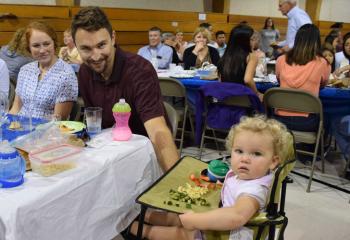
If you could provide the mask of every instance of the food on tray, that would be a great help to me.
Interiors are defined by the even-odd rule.
[[[11,130],[17,130],[22,128],[21,124],[19,123],[21,122],[15,121],[14,121],[10,123],[9,128]]]
[[[164,204],[171,205],[178,207],[180,206],[180,203],[184,203],[186,206],[186,208],[192,208],[192,204],[202,206],[210,206],[210,204],[204,197],[209,191],[208,187],[193,186],[187,183],[186,184],[185,186],[179,186],[177,190],[171,189],[170,188],[169,195],[170,199],[173,199],[168,201],[164,201]],[[174,203],[173,202],[173,201],[178,201]]]

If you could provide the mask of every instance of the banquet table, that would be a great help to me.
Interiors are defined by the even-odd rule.
[[[103,239],[110,240],[127,227],[138,214],[138,208],[133,200],[162,174],[160,169],[151,143],[148,138],[134,134],[130,140],[125,142],[112,141],[111,130],[108,129],[95,137],[94,141],[98,143],[95,147],[86,147],[81,153],[77,167],[50,177],[43,177],[33,172],[26,172],[24,184],[14,188],[6,189],[0,189],[0,239],[13,240],[33,239],[42,240],[82,239],[87,240]]]
[[[332,122],[334,122],[334,120],[346,115],[350,115],[350,89],[342,89],[330,87],[325,87],[320,90],[319,96],[323,105],[326,132],[331,131]],[[196,102],[198,101],[199,88],[204,85],[218,80],[203,80],[195,77],[193,78],[177,78],[182,82],[186,88],[187,95],[188,99],[192,106],[196,106]],[[278,84],[269,82],[256,82],[257,89],[263,93],[270,88],[279,86]],[[196,123],[196,138],[195,140],[196,144],[199,144],[200,140],[202,126]]]
[[[28,125],[30,120],[33,130],[37,125],[39,125],[48,121],[43,119],[37,118],[32,118],[30,119],[26,117],[8,114],[6,115],[7,121],[1,125],[1,132],[2,140],[7,140],[10,142],[15,139],[21,136],[25,135],[29,133],[29,128],[25,129],[24,130],[22,125],[21,130],[11,130],[9,127],[11,123],[11,122],[16,121],[23,125],[25,124]]]

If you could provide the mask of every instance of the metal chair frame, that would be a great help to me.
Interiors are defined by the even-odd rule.
[[[189,119],[191,127],[192,134],[194,137],[194,127],[193,122],[191,118],[192,117],[188,115],[189,113],[189,106],[186,93],[186,89],[182,83],[179,80],[171,78],[159,78],[159,83],[161,91],[162,96],[167,97],[176,97],[183,98],[184,100],[184,109],[179,110],[175,108],[180,116],[179,111],[183,111],[183,116],[182,120],[179,116],[179,121],[183,122],[182,123],[182,126],[177,129],[181,131],[181,133],[180,138],[176,138],[173,140],[181,142],[180,143],[179,150],[180,156],[182,151],[184,138],[185,129],[187,117],[189,117]]]
[[[319,147],[322,163],[322,172],[324,173],[325,164],[324,155],[324,142],[323,138],[324,132],[323,124],[324,120],[323,115],[323,109],[322,104],[319,98],[305,91],[301,90],[281,88],[272,88],[265,92],[264,97],[264,102],[265,110],[268,116],[273,116],[275,109],[285,110],[289,111],[305,113],[311,113],[319,115],[319,123],[318,130],[314,132],[310,132],[292,131],[296,142],[306,143],[311,144],[316,144],[314,151],[312,152],[301,150],[296,149],[297,152],[304,154],[313,156],[310,175],[308,184],[306,192],[310,192],[311,185],[314,173],[316,160]]]
[[[211,97],[207,97],[205,101],[205,106],[204,117],[205,119],[202,134],[199,153],[199,159],[201,159],[203,150],[204,142],[205,139],[209,139],[214,140],[217,148],[219,151],[218,142],[225,142],[225,139],[221,139],[216,137],[215,131],[225,132],[225,133],[229,131],[229,129],[218,129],[209,127],[207,124],[208,105],[211,104],[217,104],[223,106],[239,107],[243,107],[247,109],[249,111],[253,112],[254,109],[252,105],[248,96],[247,95],[244,95],[240,96],[235,96],[229,97],[223,100],[224,101],[219,101],[215,98]],[[212,131],[213,137],[205,135],[207,130],[208,130]]]

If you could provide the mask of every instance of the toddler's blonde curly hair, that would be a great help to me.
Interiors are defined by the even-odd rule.
[[[290,159],[294,158],[294,143],[292,134],[288,131],[285,125],[273,119],[269,119],[263,115],[257,115],[253,117],[242,117],[241,122],[231,128],[226,141],[226,146],[227,150],[231,152],[234,140],[237,134],[243,131],[250,131],[258,133],[268,133],[272,138],[273,147],[274,151],[274,155],[278,155],[280,159],[280,163]]]

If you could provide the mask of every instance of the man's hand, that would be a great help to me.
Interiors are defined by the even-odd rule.
[[[144,125],[148,135],[154,147],[155,153],[156,153],[159,164],[164,171],[166,171],[173,166],[180,157],[170,131],[163,116],[159,117],[156,117],[145,122]]]

